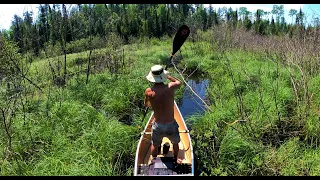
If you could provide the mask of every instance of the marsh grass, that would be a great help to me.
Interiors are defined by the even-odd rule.
[[[302,152],[308,152],[317,158],[318,146],[318,124],[319,117],[317,101],[319,99],[315,90],[318,86],[315,82],[319,83],[318,75],[310,75],[309,85],[304,85],[303,75],[309,73],[298,66],[293,67],[289,64],[283,63],[283,59],[266,51],[267,48],[273,48],[274,53],[291,53],[281,51],[280,43],[267,47],[271,41],[266,38],[252,36],[250,42],[246,39],[245,47],[235,43],[230,44],[216,36],[217,40],[223,47],[232,46],[221,51],[213,51],[209,58],[201,61],[211,61],[211,69],[207,69],[210,84],[207,93],[214,102],[212,109],[214,110],[203,117],[195,117],[192,121],[192,135],[200,170],[198,175],[316,175],[317,171],[311,170],[319,160],[306,158]],[[312,96],[313,102],[305,100],[302,104],[300,98],[307,98],[307,90]],[[183,61],[191,67],[196,66],[193,58]],[[229,37],[231,41],[243,38],[244,34],[235,31],[239,37]],[[291,49],[290,41],[285,40],[280,42]],[[259,46],[255,44],[259,41],[268,42],[264,45]],[[285,152],[286,148],[291,149],[295,155]],[[277,159],[273,157],[276,152],[283,159]],[[287,145],[295,143],[299,145],[291,147]],[[304,68],[308,64],[299,64]],[[201,151],[201,149],[209,149],[209,151]],[[313,58],[308,54],[306,57]],[[310,113],[305,115],[306,110]],[[279,51],[274,48],[279,47]],[[308,50],[303,52],[307,54]]]
[[[306,48],[298,55],[289,53],[302,46],[294,46],[293,41],[286,39],[282,41],[269,37],[263,38],[241,30],[233,31],[213,30],[205,32],[198,31],[195,41],[188,40],[175,55],[174,60],[183,77],[172,67],[167,68],[171,75],[180,78],[187,78],[195,71],[210,80],[206,91],[213,111],[207,110],[204,115],[196,115],[188,118],[197,164],[196,175],[210,176],[261,175],[319,175],[320,156],[318,145],[320,141],[319,110],[320,99],[319,92],[320,77],[316,69],[316,60],[309,66],[302,64],[309,58],[315,58]],[[57,86],[53,81],[53,73],[49,66],[49,60],[56,69],[62,56],[33,60],[27,75],[43,89],[43,93],[39,92],[36,87],[24,82],[23,95],[18,100],[24,103],[24,109],[20,105],[15,113],[10,130],[12,137],[12,149],[8,148],[8,137],[5,131],[3,117],[1,121],[0,153],[3,157],[0,161],[0,175],[29,175],[106,176],[132,176],[135,152],[140,134],[151,112],[150,110],[142,123],[144,113],[143,98],[144,90],[151,85],[144,79],[153,64],[161,64],[165,66],[168,62],[172,46],[172,39],[164,37],[160,39],[130,38],[134,44],[116,44],[117,48],[110,47],[93,50],[92,55],[92,70],[87,84],[86,73],[89,51],[67,54],[67,77],[65,86]],[[176,99],[181,99],[185,86],[177,90]],[[6,97],[5,83],[1,88],[1,97]],[[0,99],[1,109],[9,103],[4,99]],[[292,50],[288,53],[280,47]]]

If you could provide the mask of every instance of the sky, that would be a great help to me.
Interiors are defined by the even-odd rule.
[[[38,8],[39,4],[0,4],[0,29],[9,29],[12,20],[14,15],[16,14],[21,17],[23,17],[23,12],[28,11],[33,11],[33,13],[34,21],[38,14]],[[320,4],[283,4],[284,6],[286,22],[288,23],[292,23],[292,19],[288,14],[290,9],[296,9],[298,12],[301,7],[302,11],[306,14],[307,19],[307,23],[311,23],[311,20],[313,16],[319,16],[320,18]],[[247,10],[251,12],[255,12],[257,9],[261,9],[265,11],[271,11],[273,7],[274,4],[212,4],[213,7],[217,9],[220,7],[225,7],[229,8],[230,6],[234,11],[236,8],[243,7],[247,7]],[[209,3],[204,6],[208,7]],[[282,5],[280,4],[275,4],[278,5]]]

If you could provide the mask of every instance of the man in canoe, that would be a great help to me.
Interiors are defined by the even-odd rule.
[[[181,84],[179,80],[168,75],[168,71],[164,70],[161,65],[153,65],[149,73],[146,77],[148,81],[154,83],[152,87],[145,90],[145,97],[144,101],[145,107],[151,106],[154,112],[155,121],[152,124],[152,142],[151,151],[153,158],[156,158],[158,153],[158,146],[160,146],[164,136],[168,137],[173,145],[174,158],[177,163],[181,163],[182,159],[177,159],[179,148],[178,143],[180,142],[179,127],[177,123],[174,118],[174,96],[175,90],[179,88]],[[171,81],[167,84],[163,84],[167,79]]]

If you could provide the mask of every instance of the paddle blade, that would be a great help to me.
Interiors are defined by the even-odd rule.
[[[185,41],[189,35],[190,34],[190,30],[188,26],[184,25],[182,25],[178,30],[174,38],[173,44],[173,48],[172,55],[173,55],[178,51]]]

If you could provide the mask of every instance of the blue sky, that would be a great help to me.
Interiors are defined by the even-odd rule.
[[[0,4],[0,29],[7,29],[10,27],[13,16],[16,14],[22,17],[23,17],[23,12],[27,11],[33,11],[34,15],[34,19],[37,16],[38,12],[38,4]],[[288,13],[290,9],[294,9],[299,10],[301,6],[303,12],[306,14],[307,19],[307,23],[311,23],[312,17],[317,16],[315,17],[320,17],[320,4],[283,4],[285,9],[285,16],[287,23],[291,23],[293,18],[289,17]],[[271,11],[274,4],[212,4],[213,7],[217,9],[220,7],[224,7],[224,6],[228,8],[230,7],[235,10],[236,8],[243,7],[247,7],[248,11],[254,12],[258,9],[262,9],[265,11]],[[280,5],[282,4],[278,4],[276,5]],[[207,6],[209,5],[204,5]]]

